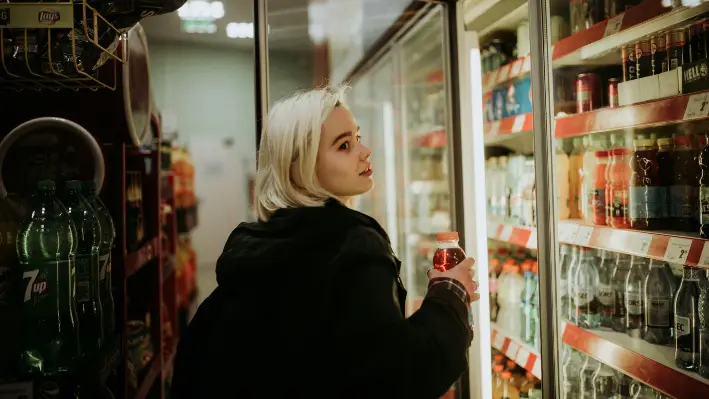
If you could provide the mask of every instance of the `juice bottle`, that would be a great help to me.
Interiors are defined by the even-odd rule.
[[[569,218],[570,213],[569,194],[570,190],[569,183],[569,158],[561,146],[561,141],[557,141],[555,165],[556,165],[556,181],[558,185],[557,196],[559,219],[561,220]]]
[[[692,147],[691,139],[687,136],[678,136],[673,139],[675,148],[671,155],[672,167],[673,172],[671,184],[669,192],[669,205],[670,227],[676,230],[692,232],[697,231],[699,226],[698,201],[699,177],[698,162],[696,158],[696,152]]]
[[[670,210],[669,205],[670,197],[669,193],[673,175],[672,156],[673,146],[671,138],[657,138],[658,152],[656,157],[658,166],[659,173],[660,185],[665,192],[665,216],[664,227],[669,229],[670,219]]]
[[[500,394],[500,399],[517,399],[518,396],[514,394],[516,390],[514,388],[510,381],[512,374],[510,371],[505,371],[501,372],[502,386]]]
[[[573,149],[569,156],[569,202],[570,218],[575,219],[581,218],[580,202],[579,199],[581,192],[581,178],[583,171],[583,158],[584,150],[581,138],[573,138]]]
[[[437,248],[433,257],[433,267],[440,271],[444,272],[451,269],[463,261],[466,257],[465,253],[458,243],[459,241],[459,236],[457,232],[442,232],[437,235]],[[469,317],[469,326],[474,326],[472,309],[469,309],[468,315]]]
[[[597,161],[595,153],[590,145],[582,156],[582,172],[580,186],[581,193],[580,196],[580,203],[581,215],[584,221],[589,224],[594,224],[594,194],[596,175],[596,167]]]
[[[610,208],[611,210],[610,225],[615,228],[630,228],[628,207],[629,201],[629,187],[631,171],[629,164],[630,151],[625,148],[616,148],[611,151],[613,158],[609,167],[609,171],[608,175],[611,179],[606,183],[609,190],[609,198],[611,202]]]
[[[504,370],[504,364],[497,364],[493,366],[493,376],[492,393],[494,399],[500,399],[502,391],[503,383],[501,376],[501,374]]]
[[[596,160],[595,171],[593,175],[593,186],[592,219],[592,223],[598,225],[606,225],[606,173],[608,162],[608,151],[604,150],[596,151],[594,154]]]
[[[631,161],[630,197],[630,226],[635,229],[651,230],[660,229],[666,216],[666,205],[665,190],[661,183],[657,158],[658,150],[653,139],[638,139],[634,141],[635,150],[632,156]]]
[[[610,195],[611,193],[610,183],[611,181],[611,166],[615,158],[612,150],[608,150],[607,164],[605,176],[605,182],[606,186],[604,192],[605,190],[605,206],[606,210],[605,215],[605,225],[611,226],[612,207],[612,203]]]

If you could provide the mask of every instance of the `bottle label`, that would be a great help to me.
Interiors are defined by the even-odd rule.
[[[698,204],[698,191],[697,187],[682,185],[675,185],[670,186],[669,195],[669,215],[667,216],[678,218],[696,218],[698,212],[697,208]]]
[[[632,219],[650,219],[666,217],[666,191],[665,187],[657,187],[642,186],[638,187],[631,187],[630,192],[630,214]]]
[[[595,188],[593,191],[592,209],[595,216],[604,216],[606,213],[605,190],[604,188]]]
[[[612,201],[610,205],[611,209],[611,216],[617,218],[626,218],[628,214],[629,192],[625,186],[624,188],[613,189],[611,192],[612,197]]]
[[[693,330],[691,324],[691,318],[685,317],[675,315],[675,333],[677,337],[680,337],[692,334]]]
[[[624,294],[624,290],[615,290],[614,288],[615,304],[613,312],[613,316],[621,318],[625,317],[626,309]]]
[[[490,278],[489,281],[489,291],[492,295],[493,294],[497,293],[497,279],[496,277],[494,278]]]
[[[91,281],[90,277],[92,264],[91,260],[91,255],[76,255],[76,301],[79,303],[89,302],[91,299]]]
[[[648,296],[647,299],[647,322],[648,326],[657,327],[671,327],[670,318],[671,308],[670,299],[666,297]]]
[[[613,306],[615,299],[615,293],[611,285],[600,284],[599,288],[598,299],[604,306]]]
[[[643,311],[642,295],[638,293],[625,293],[626,301],[626,308],[629,315],[642,315]]]
[[[99,279],[102,283],[106,279],[106,275],[111,273],[111,267],[110,250],[103,250],[99,256],[99,260],[100,270]]]
[[[72,300],[75,298],[75,267],[73,259],[53,262],[39,263],[29,263],[21,262],[23,287],[23,301],[25,310],[34,309],[40,312],[45,312],[56,313],[58,305],[57,301],[64,290],[70,295]]]
[[[702,225],[709,224],[709,186],[702,186],[699,191],[700,195],[700,220]]]
[[[581,307],[591,302],[595,297],[595,293],[592,287],[579,288],[576,289],[575,302],[575,307]]]
[[[562,297],[564,297],[568,296],[568,288],[567,279],[560,279],[559,289],[559,293],[560,291]]]
[[[3,307],[9,304],[10,300],[11,274],[11,268],[6,266],[0,266],[0,307]]]

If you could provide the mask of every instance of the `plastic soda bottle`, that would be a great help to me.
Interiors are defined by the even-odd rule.
[[[442,272],[452,269],[466,258],[466,254],[459,245],[459,236],[457,232],[442,232],[437,235],[437,248],[433,257],[433,264],[434,268]],[[474,324],[472,310],[469,310],[469,324],[472,328]]]

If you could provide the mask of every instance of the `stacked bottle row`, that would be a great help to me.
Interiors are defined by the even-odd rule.
[[[699,372],[703,376],[709,378],[709,346],[699,344],[709,339],[709,287],[706,270],[684,265],[681,280],[674,274],[668,263],[637,256],[576,246],[562,245],[560,253],[561,268],[562,316],[568,321],[586,329],[607,328],[653,344],[675,346],[675,364],[680,368]]]
[[[496,219],[502,219],[514,224],[525,226],[536,226],[536,205],[534,163],[533,157],[522,155],[492,157],[486,161],[486,178],[487,208],[489,216]]]
[[[499,248],[495,250],[489,249],[489,280],[490,310],[491,320],[511,335],[536,348],[540,349],[540,336],[538,298],[538,263],[524,248],[518,248],[513,254],[508,248]]]
[[[585,398],[604,399],[668,399],[667,396],[638,381],[585,354],[565,345],[561,345],[562,361],[561,374],[563,391],[561,399],[581,399]]]
[[[115,335],[115,313],[111,277],[111,251],[115,235],[113,222],[108,211],[97,195],[94,181],[66,181],[58,199],[54,181],[40,181],[31,201],[32,205],[17,234],[16,245],[18,264],[11,266],[9,279],[0,282],[6,301],[0,304],[1,325],[6,332],[15,331],[17,340],[3,341],[0,345],[9,345],[11,355],[1,361],[10,364],[10,370],[18,370],[17,374],[3,377],[40,380],[55,385],[63,398],[71,396],[66,390],[67,379],[74,378],[80,359],[94,355]]]
[[[666,229],[689,232],[699,232],[704,239],[709,236],[709,148],[706,134],[694,137],[680,134],[660,136],[650,133],[634,135],[631,146],[626,145],[624,137],[616,135],[610,143],[603,138],[596,141],[574,139],[572,149],[568,157],[560,145],[557,154],[557,178],[559,182],[559,199],[560,219],[579,218],[590,224],[647,230]],[[563,189],[568,183],[568,191]]]
[[[521,367],[516,364],[514,360],[508,359],[500,352],[493,350],[492,363],[493,372],[492,391],[492,395],[493,399],[515,399],[519,398],[524,399],[542,399],[541,381]]]

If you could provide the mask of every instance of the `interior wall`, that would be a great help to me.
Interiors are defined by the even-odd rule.
[[[239,223],[248,219],[248,177],[255,172],[255,148],[254,66],[252,50],[179,43],[150,42],[149,47],[152,89],[157,105],[162,112],[166,134],[176,130],[178,134],[177,144],[189,146],[196,164],[195,190],[199,203],[199,225],[192,234],[192,244],[197,253],[199,266],[212,276],[215,263],[229,234]],[[270,54],[270,103],[297,90],[310,88],[313,84],[312,57]]]

